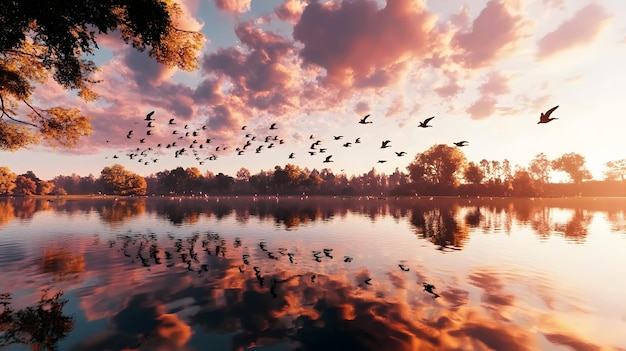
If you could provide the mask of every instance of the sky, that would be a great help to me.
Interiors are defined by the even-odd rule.
[[[117,163],[143,176],[180,166],[233,175],[243,166],[254,173],[290,163],[311,169],[330,168],[334,173],[361,174],[375,168],[377,172],[392,173],[397,167],[403,172],[415,156],[434,145],[466,140],[470,143],[462,149],[468,161],[508,159],[512,165],[526,166],[541,151],[551,160],[571,151],[583,155],[594,178],[602,179],[606,161],[626,158],[626,148],[621,146],[626,123],[624,119],[626,82],[626,3],[622,0],[584,1],[546,0],[454,0],[444,1],[404,0],[371,1],[235,0],[182,0],[185,16],[177,20],[179,28],[202,31],[206,38],[196,72],[183,72],[157,64],[144,53],[135,51],[113,35],[102,36],[94,60],[102,70],[96,76],[103,81],[94,88],[101,99],[87,104],[52,81],[36,90],[33,101],[44,107],[76,106],[93,119],[94,132],[72,150],[50,148],[45,145],[0,155],[0,163],[19,175],[30,170],[44,180],[61,174],[98,175],[103,168]],[[549,124],[537,124],[540,113],[558,105]],[[419,122],[433,115],[432,128],[417,128]],[[130,159],[126,154],[137,148],[147,153]],[[143,119],[154,110],[152,129]],[[235,151],[255,136],[241,156]],[[357,123],[366,114],[371,125]],[[179,147],[186,147],[184,154],[174,157]],[[316,151],[309,149],[314,141],[320,140]],[[380,148],[383,140],[390,140],[389,148]],[[553,180],[567,179],[555,172]],[[177,147],[165,148],[174,141]],[[331,163],[323,162],[331,154]]]

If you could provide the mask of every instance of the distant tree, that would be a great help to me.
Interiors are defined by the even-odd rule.
[[[105,167],[101,172],[101,176],[100,178],[106,192],[110,192],[116,195],[146,195],[147,183],[143,177],[127,170],[122,165],[116,164],[115,165]]]
[[[457,184],[460,172],[461,172],[466,161],[464,154],[459,149],[443,144],[433,146],[424,152],[416,155],[414,161],[407,167],[412,181],[417,184],[435,184],[445,186],[454,186]]]
[[[496,160],[492,160],[491,163],[491,169],[492,177],[496,183],[502,182],[501,181],[502,171],[502,167],[500,162]]]
[[[13,194],[13,190],[15,189],[16,185],[15,180],[16,182],[17,175],[11,171],[8,167],[2,166],[0,169],[0,195],[9,195]]]
[[[575,153],[567,153],[556,159],[552,161],[551,165],[553,169],[565,172],[567,173],[574,184],[580,185],[583,180],[587,180],[592,178],[591,174],[585,165],[585,159],[582,155]]]
[[[236,180],[239,181],[248,181],[251,175],[249,170],[247,168],[243,167],[239,169],[236,174]]]
[[[161,63],[187,70],[197,68],[197,54],[202,46],[203,36],[198,32],[192,32],[178,28],[182,14],[180,6],[173,0],[158,1],[154,0],[137,1],[125,0],[99,1],[67,0],[32,1],[23,0],[6,3],[0,7],[0,87],[0,150],[16,150],[45,140],[53,146],[74,147],[81,136],[91,135],[90,117],[83,115],[78,109],[61,107],[41,108],[32,103],[31,96],[37,87],[52,79],[66,89],[77,90],[78,96],[87,101],[96,100],[97,94],[91,89],[96,82],[93,75],[98,69],[95,63],[84,58],[98,48],[97,38],[100,34],[118,33],[123,41],[142,51],[148,49],[149,56]],[[30,112],[25,118],[18,116],[21,102]]]
[[[605,165],[608,169],[605,172],[605,177],[607,180],[624,182],[626,175],[626,159],[622,159],[605,163]]]
[[[551,162],[543,152],[534,157],[531,161],[529,165],[528,170],[532,177],[537,181],[542,184],[546,184],[549,182],[551,167]]]
[[[507,182],[512,180],[512,172],[510,163],[508,159],[504,159],[501,166],[503,179],[503,180]]]
[[[485,177],[485,176],[481,168],[473,162],[469,162],[467,166],[464,170],[463,172],[463,176],[466,182],[477,185],[482,183],[482,182]]]
[[[517,196],[537,196],[537,190],[535,185],[535,181],[530,174],[525,168],[521,168],[517,169],[513,176],[512,182],[513,194]]]
[[[486,159],[482,159],[479,163],[481,170],[484,175],[489,181],[494,181],[493,176],[491,172],[491,163]]]
[[[215,177],[214,182],[219,193],[228,193],[231,189],[235,181],[233,177],[224,174],[220,172]]]
[[[36,194],[37,186],[36,182],[30,178],[26,176],[22,175],[18,175],[15,182],[16,186],[14,190],[15,194],[24,195],[32,195]]]
[[[53,191],[55,187],[54,183],[50,182],[51,181],[40,180],[37,184],[37,194],[41,195],[45,195],[49,194]]]

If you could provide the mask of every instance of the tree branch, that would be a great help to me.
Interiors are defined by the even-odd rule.
[[[0,108],[2,112],[0,115],[0,119],[5,116],[11,120],[15,122],[32,126],[37,128],[40,127],[32,123],[20,120],[17,119],[9,115],[5,109],[4,102],[2,95],[0,95]]]

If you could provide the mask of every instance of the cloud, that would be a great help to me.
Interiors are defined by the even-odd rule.
[[[575,13],[573,17],[563,22],[553,31],[547,34],[538,41],[537,59],[540,60],[553,56],[573,48],[583,46],[592,42],[599,34],[613,16],[608,13],[604,7],[594,2],[592,2]]]
[[[305,1],[297,0],[285,0],[275,11],[277,17],[281,20],[294,23],[298,21],[303,12],[306,5]]]
[[[354,112],[357,114],[363,114],[369,112],[371,108],[370,107],[369,103],[366,101],[360,101],[355,105],[354,110]]]
[[[451,42],[451,46],[462,53],[453,55],[453,59],[458,62],[469,68],[481,68],[489,65],[501,57],[516,44],[516,42],[522,38],[522,29],[526,23],[521,15],[512,14],[513,10],[507,5],[507,2],[500,0],[490,0],[487,5],[473,22],[470,30],[465,30],[457,32],[453,37]]]
[[[478,89],[481,94],[499,96],[510,92],[508,84],[508,79],[502,74],[498,72],[494,71],[486,75],[485,80],[479,87]]]
[[[375,1],[345,1],[340,3],[328,2],[324,3],[312,2],[304,9],[299,21],[294,25],[293,38],[303,45],[300,55],[305,66],[315,66],[323,68],[325,75],[318,78],[327,86],[343,88],[357,86],[363,88],[376,88],[396,82],[406,67],[404,63],[429,57],[435,34],[431,30],[436,19],[434,15],[427,12],[420,2],[409,0],[389,0],[384,8],[378,9]]]
[[[446,75],[448,80],[447,84],[441,85],[434,89],[435,93],[439,96],[443,98],[451,98],[463,91],[463,87],[458,84],[458,77],[452,72],[446,72],[445,76]]]
[[[466,109],[465,111],[470,114],[471,118],[477,120],[484,119],[490,117],[496,110],[496,100],[493,96],[486,95],[482,96]]]
[[[214,0],[216,7],[221,10],[238,14],[244,13],[250,11],[251,7],[251,0]]]

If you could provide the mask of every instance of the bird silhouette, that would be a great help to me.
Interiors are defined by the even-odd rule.
[[[171,118],[168,123],[170,125],[171,125],[175,124],[174,119],[175,118]]]
[[[290,153],[289,158],[292,159],[295,157],[294,154],[295,153]]]
[[[406,155],[406,152],[402,151],[400,152],[395,152],[398,157],[400,157]]]
[[[404,271],[409,271],[410,269],[406,267],[402,264],[399,264],[400,269]]]
[[[369,124],[374,123],[370,121],[366,121],[367,119],[370,115],[371,114],[368,114],[364,116],[364,117],[360,119],[359,123],[362,124]]]
[[[541,113],[539,122],[537,124],[547,123],[558,118],[550,118],[550,115],[560,106],[558,105],[554,107],[545,112],[546,113]]]
[[[428,292],[432,294],[434,294],[433,288],[434,290],[435,288],[435,286],[431,284],[427,283],[423,283],[424,291]]]
[[[388,144],[392,141],[388,140],[384,140],[386,141],[382,141],[382,144],[380,148],[385,148],[392,147]]]
[[[151,117],[154,113],[154,111],[152,111],[147,114],[145,119],[143,120],[150,121],[154,120],[155,119],[151,119]]]
[[[459,147],[463,147],[468,145],[468,141],[460,141],[458,142],[454,142],[455,145]]]
[[[277,129],[276,124],[277,123],[273,123],[271,124],[269,129],[272,130]]]
[[[431,127],[433,126],[427,124],[436,116],[431,116],[433,117],[426,118],[423,122],[419,122],[418,128],[419,127],[424,128]]]
[[[334,140],[339,140],[343,138],[343,136],[334,136]]]
[[[130,139],[133,132],[133,130],[130,130],[127,135],[127,138]]]
[[[323,162],[324,163],[334,162],[335,161],[331,160],[332,155],[328,155],[330,156],[327,156]]]

